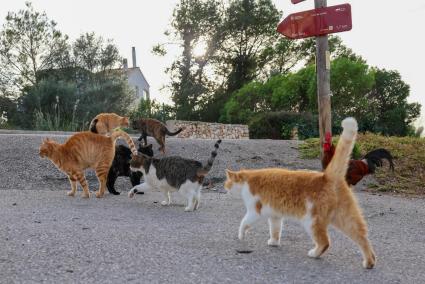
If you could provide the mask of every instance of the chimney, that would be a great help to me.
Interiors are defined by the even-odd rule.
[[[136,54],[135,47],[132,47],[132,58],[133,68],[135,68],[137,64],[136,63]]]
[[[128,63],[126,58],[124,58],[123,61],[123,67],[126,72],[128,69]]]

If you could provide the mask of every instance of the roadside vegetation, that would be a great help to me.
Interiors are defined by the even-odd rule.
[[[353,154],[353,159],[358,159],[370,151],[379,148],[384,148],[390,151],[394,158],[395,172],[391,172],[388,168],[388,163],[385,163],[383,167],[377,169],[376,173],[372,176],[376,179],[376,183],[372,183],[367,185],[368,190],[379,192],[386,192],[410,195],[425,195],[425,138],[413,137],[400,137],[386,136],[370,133],[359,134]],[[302,158],[311,159],[319,158],[319,139],[316,138],[306,139],[299,149]]]

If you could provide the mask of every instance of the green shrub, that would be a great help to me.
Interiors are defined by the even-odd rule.
[[[316,137],[320,134],[318,132],[317,117],[309,113],[303,113],[287,112],[281,111],[283,112],[275,112],[261,113],[257,115],[250,121],[249,125],[250,137],[257,139],[291,139],[294,128],[298,129],[298,139],[306,139],[312,137]]]
[[[141,99],[136,109],[131,112],[130,117],[132,119],[137,119],[142,117],[145,118],[153,118],[164,122],[171,119],[175,119],[175,108],[170,105],[162,103],[162,104],[154,100],[145,99]]]

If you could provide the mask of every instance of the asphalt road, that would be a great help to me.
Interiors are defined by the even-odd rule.
[[[194,212],[184,212],[183,199],[176,193],[172,194],[174,203],[171,207],[161,207],[162,193],[148,192],[131,200],[124,194],[117,196],[107,195],[101,199],[82,199],[79,195],[73,198],[66,196],[69,184],[64,175],[53,167],[49,161],[38,159],[38,147],[44,135],[0,134],[0,283],[125,283],[371,283],[425,283],[425,243],[424,224],[425,216],[424,199],[411,199],[372,194],[355,190],[368,222],[371,240],[378,258],[376,269],[364,270],[361,266],[361,256],[356,246],[347,238],[331,229],[331,248],[320,260],[307,258],[307,252],[312,246],[310,239],[297,223],[288,221],[284,224],[281,247],[273,248],[267,246],[268,232],[266,221],[262,221],[249,233],[245,244],[237,241],[237,229],[244,212],[243,204],[238,196],[221,193],[225,168],[277,166],[296,168],[318,169],[319,161],[298,159],[297,141],[252,140],[248,141],[225,140],[221,145],[217,159],[210,176],[215,182],[216,191],[204,189],[199,210]],[[206,160],[212,148],[213,140],[170,139],[167,143],[169,153]],[[126,193],[131,187],[128,178],[119,178],[117,189]],[[90,190],[95,191],[97,180],[89,173]],[[252,250],[247,254],[237,253],[239,249]],[[65,136],[54,136],[62,142]]]

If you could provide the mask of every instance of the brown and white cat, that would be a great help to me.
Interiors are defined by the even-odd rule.
[[[357,121],[353,118],[346,118],[342,123],[343,131],[336,149],[335,155],[329,165],[324,172],[306,171],[294,171],[276,168],[252,170],[227,171],[226,190],[240,191],[247,210],[246,214],[241,222],[239,230],[239,239],[244,239],[246,231],[262,216],[267,216],[270,228],[270,238],[267,245],[276,246],[280,245],[281,229],[283,218],[290,217],[298,219],[302,224],[315,243],[315,247],[308,252],[308,257],[319,258],[328,248],[330,243],[328,235],[328,226],[332,225],[348,236],[359,246],[363,256],[363,267],[368,268],[373,268],[376,261],[374,251],[367,237],[367,226],[356,199],[345,180],[345,175],[347,171],[349,158],[352,151],[357,133]]]
[[[99,182],[99,189],[96,193],[96,197],[102,197],[105,191],[108,173],[115,155],[115,145],[116,139],[120,137],[124,138],[131,149],[132,153],[137,154],[137,150],[132,140],[128,134],[121,130],[117,130],[112,133],[110,137],[96,134],[88,131],[75,134],[68,139],[64,144],[60,144],[48,138],[43,141],[39,150],[39,154],[41,158],[47,157],[56,167],[67,175],[71,185],[71,191],[67,192],[68,196],[74,196],[77,189],[77,180],[83,189],[82,197],[88,198],[90,195],[87,182],[85,178],[84,171],[88,168],[94,169]]]
[[[132,125],[133,129],[141,131],[141,135],[138,141],[144,140],[144,144],[147,145],[147,136],[150,136],[154,138],[160,146],[159,151],[165,153],[165,135],[174,136],[180,133],[184,129],[181,128],[174,132],[170,132],[167,128],[165,124],[155,119],[145,118],[140,118],[140,119],[132,121]]]
[[[111,133],[115,128],[120,127],[128,127],[129,125],[129,121],[128,117],[122,117],[114,113],[100,113],[91,121],[90,126],[90,131],[94,133],[99,133],[97,134],[105,135]]]

